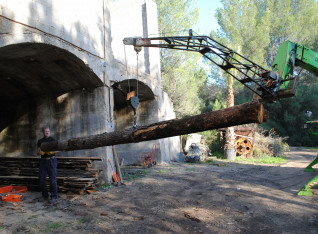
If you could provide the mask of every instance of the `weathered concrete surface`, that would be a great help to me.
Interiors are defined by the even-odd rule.
[[[171,161],[183,161],[183,152],[181,144],[181,136],[176,136],[178,137],[171,137],[158,140],[163,147],[163,155],[165,156],[162,161],[166,162]],[[174,119],[177,117],[176,116],[173,110],[173,105],[170,99],[166,93],[163,93],[162,109],[162,114],[161,118],[167,120]]]
[[[116,146],[117,152],[119,156],[120,161],[122,165],[139,164],[143,164],[143,157],[142,157],[145,153],[154,152],[154,148],[156,151],[155,157],[157,163],[163,163],[171,161],[183,161],[182,151],[179,137],[171,137],[162,139],[144,142],[141,142],[137,144],[130,144],[120,145]],[[166,120],[175,119],[175,113],[174,115],[172,104],[169,99],[167,94],[164,93],[164,102],[165,110],[162,114],[162,116],[157,115],[159,107],[160,109],[160,103],[155,99],[143,102],[139,105],[137,115],[137,121],[138,125],[146,125],[151,123],[155,123],[161,121],[162,119]],[[128,107],[117,110],[115,109],[114,113],[115,127],[116,131],[123,130],[132,127],[133,123],[133,113],[131,107]]]
[[[148,37],[152,35],[158,35],[158,31],[157,8],[154,2],[150,0],[134,0],[132,1],[117,1],[111,4],[109,8],[110,10],[112,34],[112,38],[111,45],[115,59],[119,61],[125,61],[125,50],[126,52],[126,60],[129,68],[133,68],[129,75],[135,76],[137,61],[136,53],[132,46],[124,46],[123,43],[124,35]],[[148,48],[143,48],[138,57],[139,63],[139,72],[147,74],[148,80],[145,82],[148,86],[152,80],[152,85],[156,85],[160,84],[160,63],[159,50],[152,50]],[[117,76],[114,80],[118,80]]]
[[[112,41],[111,43],[114,56],[116,60],[125,62],[117,64],[120,68],[121,72],[120,76],[113,76],[120,80],[112,79],[118,83],[124,79],[137,79],[147,85],[153,91],[154,99],[145,98],[146,102],[139,106],[137,122],[141,125],[148,124],[164,120],[174,119],[175,115],[173,111],[173,106],[168,97],[161,89],[160,66],[160,61],[159,50],[155,49],[143,48],[138,57],[139,71],[138,78],[136,72],[137,60],[137,56],[133,46],[124,46],[122,40],[124,39],[123,35],[137,36],[148,37],[158,35],[158,29],[157,14],[156,6],[154,2],[147,0],[137,0],[133,1],[120,1],[110,4],[111,28],[120,27],[120,30],[112,30]],[[152,152],[152,148],[156,145],[157,149],[156,159],[158,163],[182,160],[181,153],[182,151],[179,136],[154,141],[116,146],[120,159],[123,164],[137,164],[142,162],[141,155],[146,152]],[[125,108],[121,110],[116,109],[114,113],[116,130],[124,129],[132,125],[132,112],[130,108]],[[141,12],[142,18],[135,16]],[[140,24],[143,27],[135,27]],[[132,87],[135,88],[134,81]]]
[[[142,164],[142,159],[141,157],[143,153],[152,151],[152,147],[156,146],[157,150],[156,157],[156,161],[160,164],[163,160],[164,155],[160,150],[160,144],[159,140],[153,140],[155,141],[141,142],[135,145],[134,143],[130,144],[120,145],[116,146],[117,151],[120,163],[123,165]],[[157,116],[153,114],[157,112],[159,106],[157,100],[143,101],[139,106],[137,114],[137,121],[138,125],[145,125],[149,123],[154,123],[159,121]],[[133,123],[133,113],[130,107],[126,107],[119,110],[114,111],[115,129],[118,131],[126,129],[132,127]]]
[[[32,100],[31,102],[22,102],[13,108],[17,112],[15,116],[19,116],[18,120],[12,123],[0,133],[0,141],[6,144],[0,144],[0,152],[4,153],[8,156],[14,156],[33,155],[36,150],[36,144],[34,144],[41,135],[41,126],[50,126],[52,136],[58,139],[63,139],[68,137],[85,136],[99,132],[101,133],[107,130],[104,123],[111,110],[107,109],[105,105],[101,105],[108,89],[103,87],[92,90],[77,90],[60,96],[56,98],[53,96],[47,96]],[[73,151],[69,152],[59,153],[66,156],[93,156],[91,151]],[[99,155],[103,153],[103,151],[96,149],[95,153]]]
[[[0,119],[0,155],[7,156],[25,156],[34,155],[36,150],[35,143],[41,136],[40,128],[44,125],[49,125],[53,136],[59,139],[64,139],[96,134],[102,132],[115,130],[115,121],[118,128],[126,121],[131,125],[131,114],[124,100],[117,100],[116,91],[112,89],[111,84],[131,79],[137,79],[141,82],[139,93],[142,100],[140,112],[138,116],[139,121],[147,123],[168,119],[172,109],[166,103],[160,84],[159,50],[143,50],[139,55],[139,74],[137,78],[136,61],[136,55],[132,47],[126,48],[127,66],[125,59],[124,47],[122,41],[124,37],[136,35],[147,36],[158,33],[156,6],[151,0],[120,1],[111,3],[107,0],[90,1],[84,0],[79,4],[77,0],[64,1],[60,0],[0,0],[0,97],[2,101],[0,105],[1,110]],[[112,158],[112,151],[110,146],[97,149],[77,151],[59,154],[71,156],[101,156],[105,159]],[[172,159],[169,155],[172,151],[171,140],[165,139],[157,142],[162,162]],[[135,153],[139,154],[145,147],[136,145],[132,146],[123,146],[127,152],[133,152],[128,157]],[[115,110],[116,122],[113,110],[115,106],[121,106]],[[106,180],[112,178],[109,170],[108,175]]]
[[[110,18],[107,6],[107,1],[101,0],[91,4],[89,0],[83,1],[81,5],[75,0],[70,0],[66,2],[61,0],[39,0],[35,1],[29,0],[22,1],[14,0],[10,1],[0,0],[0,25],[1,31],[0,46],[28,42],[32,42],[50,44],[68,50],[87,63],[101,80],[103,76],[103,62],[112,59],[111,47],[106,51],[110,33],[109,26]]]

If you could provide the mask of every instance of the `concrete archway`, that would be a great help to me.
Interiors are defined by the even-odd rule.
[[[0,121],[0,131],[9,124],[17,119],[19,114],[23,114],[23,111],[17,111],[17,105],[25,102],[25,105],[32,105],[34,99],[37,99],[44,95],[57,96],[74,90],[83,89],[92,89],[103,85],[103,83],[89,67],[80,59],[68,51],[49,44],[39,43],[21,43],[4,46],[0,48],[0,106],[1,110]]]
[[[137,88],[138,90],[138,97],[140,102],[143,102],[155,99],[155,96],[153,92],[150,87],[149,87],[144,83],[135,79],[131,79],[129,80],[124,80],[113,85],[112,86],[114,89],[114,110],[119,110],[123,108],[125,108],[130,104],[128,104],[126,95],[129,91],[135,91],[137,94]]]
[[[126,94],[129,92],[129,85],[131,91],[135,91],[137,93],[137,79],[131,79],[129,80],[124,80],[111,86],[114,88],[114,114],[115,130],[121,130],[126,129],[132,127],[133,123],[133,117],[134,113],[132,108],[129,105]],[[159,113],[160,103],[154,94],[151,88],[146,84],[138,80],[138,95],[140,103],[137,109],[137,125],[145,125],[159,121]],[[155,141],[142,142],[135,144],[128,144],[120,145],[116,146],[119,158],[123,165],[140,165],[142,162],[141,155],[146,152],[152,151],[152,147],[156,147],[156,161],[161,162],[162,160],[160,150],[160,140],[153,140]]]
[[[101,79],[80,59],[71,52],[49,44],[39,43],[21,43],[0,47],[0,155],[17,156],[34,155],[36,151],[36,142],[41,136],[41,126],[46,125],[51,126],[52,134],[56,139],[62,139],[85,135],[90,135],[106,131],[106,124],[110,111],[109,106],[104,105],[107,91]],[[89,155],[91,153],[79,151],[64,153],[65,156]],[[92,151],[94,155],[104,154],[105,148]]]
[[[0,48],[0,100],[5,101],[10,101],[39,96],[46,94],[54,94],[58,95],[81,88],[94,88],[103,85],[102,81],[98,78],[90,68],[86,66],[84,62],[74,55],[66,50],[57,47],[52,45],[40,43],[22,43],[5,46]]]

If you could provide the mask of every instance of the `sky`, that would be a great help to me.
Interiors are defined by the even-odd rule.
[[[198,22],[197,23],[193,28],[194,31],[202,35],[208,35],[212,30],[216,30],[218,28],[218,24],[215,17],[215,13],[217,8],[222,6],[220,0],[198,0],[199,16]]]
[[[199,16],[198,22],[197,23],[193,28],[194,32],[195,32],[201,35],[205,35],[209,36],[210,32],[219,28],[217,21],[215,17],[216,9],[222,6],[220,0],[198,0]],[[199,61],[200,66],[208,71],[210,71],[211,67],[210,68],[210,63],[203,63],[203,59]]]

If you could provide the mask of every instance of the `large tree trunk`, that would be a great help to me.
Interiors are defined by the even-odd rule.
[[[224,155],[224,156],[226,159],[235,160],[236,156],[235,138],[234,127],[228,127],[226,130],[225,136]],[[233,82],[234,78],[228,74],[227,77],[228,92],[227,95],[227,108],[234,106],[234,95]],[[239,54],[240,52],[240,46],[238,46],[237,50]],[[233,73],[237,75],[237,70]]]
[[[225,138],[224,153],[224,157],[227,159],[234,160],[236,156],[235,139],[234,127],[229,127],[226,129]],[[229,75],[227,75],[228,92],[227,95],[227,108],[234,106],[234,96],[233,81],[233,77],[232,77]]]
[[[226,141],[225,144],[224,149],[235,149],[235,139],[234,128],[232,127],[228,127],[226,131],[225,140]],[[233,83],[233,79],[231,76],[232,82],[228,82],[228,86],[227,103],[227,108],[234,106],[234,94]]]
[[[66,151],[86,149],[90,149],[105,146],[140,142],[175,136],[215,129],[251,123],[261,123],[268,118],[267,112],[264,112],[263,105],[258,102],[250,102],[244,104],[232,107],[186,118],[182,119],[175,119],[156,123],[145,126],[139,126],[133,130],[127,129],[122,131],[106,132],[101,134],[78,138],[74,138],[67,140],[63,140],[41,144],[41,149],[44,151]]]

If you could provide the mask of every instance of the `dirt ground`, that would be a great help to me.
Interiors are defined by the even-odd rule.
[[[318,233],[318,191],[314,190],[315,195],[311,197],[303,197],[297,196],[298,190],[318,173],[304,172],[304,168],[316,157],[316,151],[302,148],[292,148],[291,152],[287,154],[287,163],[276,165],[258,165],[217,161],[213,164],[194,164],[176,163],[166,166],[156,166],[150,169],[132,168],[125,168],[124,173],[125,177],[129,179],[125,186],[106,188],[102,191],[87,195],[70,195],[62,194],[56,205],[40,200],[40,193],[30,192],[24,195],[22,203],[12,203],[0,202],[0,233],[36,233],[40,232],[53,233],[259,233]]]

